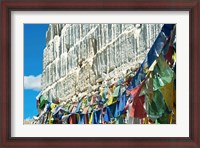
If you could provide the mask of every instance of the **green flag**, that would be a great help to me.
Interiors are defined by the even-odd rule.
[[[149,102],[149,114],[151,118],[151,116],[153,117],[157,117],[157,118],[161,116],[163,116],[161,115],[165,112],[166,108],[166,105],[163,97],[161,92],[159,90],[155,90],[157,91],[154,91],[153,95],[153,99],[152,100],[148,100]]]
[[[43,109],[48,102],[47,98],[43,95],[41,95],[40,98],[40,103],[39,108],[42,109]]]
[[[154,68],[153,75],[153,82],[154,90],[156,90],[168,83],[172,82],[172,81],[174,78],[174,72],[169,66],[166,62],[163,56],[164,55],[160,55],[157,60],[157,63]]]
[[[119,96],[120,86],[117,86],[114,91],[113,96],[114,97],[118,97]]]
[[[161,116],[163,117],[158,118],[157,121],[161,124],[169,124],[170,122],[169,123],[170,115],[171,114],[167,114],[165,113]]]

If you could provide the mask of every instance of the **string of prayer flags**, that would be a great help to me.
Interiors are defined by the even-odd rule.
[[[133,77],[132,82],[133,87],[137,86],[138,85],[145,79],[145,74],[146,76],[145,70],[147,67],[149,68],[157,58],[158,58],[162,51],[163,47],[164,46],[166,42],[168,37],[169,37],[171,32],[173,29],[174,25],[172,24],[167,24],[162,27],[162,31],[159,34],[151,48],[148,53],[145,59],[141,65],[135,76]]]
[[[90,96],[86,96],[82,99],[74,103],[69,103],[56,112],[51,108],[48,110],[50,114],[48,118],[48,123],[58,123],[62,122],[68,124],[101,124],[116,123],[120,124],[125,123],[135,124],[144,123],[172,123],[176,111],[175,90],[175,81],[176,59],[174,49],[170,49],[176,47],[171,45],[174,41],[175,36],[174,29],[174,25],[167,24],[169,25],[164,25],[156,40],[151,48],[142,64],[138,68],[137,72],[134,76],[130,74],[121,80],[110,85],[105,86],[101,88],[100,93]],[[41,97],[40,102],[41,107],[44,107],[48,102],[45,101],[45,98]],[[167,62],[174,63],[174,65],[171,69]]]

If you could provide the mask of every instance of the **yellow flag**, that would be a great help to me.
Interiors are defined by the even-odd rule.
[[[144,124],[148,124],[148,119],[149,118],[145,117]]]
[[[171,112],[169,119],[170,120],[170,124],[172,124],[173,118],[173,116]]]
[[[173,94],[174,96],[173,84],[174,84],[172,80],[171,82],[167,84],[160,88],[160,90],[163,96],[167,106],[170,112],[171,110],[172,112],[173,106],[174,97]]]
[[[108,103],[106,104],[111,105],[113,101],[113,96],[111,95],[109,96],[108,97]]]
[[[92,124],[93,116],[94,112],[93,111],[90,117],[89,124]]]
[[[52,112],[49,117],[49,124],[53,124],[53,120],[54,120],[52,116]]]
[[[114,85],[112,89],[111,87],[108,91],[108,96],[107,94],[108,100],[107,104],[110,105],[113,103],[113,94],[112,96],[113,92],[113,89],[114,91],[115,87]]]
[[[100,96],[103,96],[104,89],[103,87],[100,91]]]
[[[176,104],[176,91],[174,89],[173,94],[173,103]],[[173,114],[176,118],[176,106],[173,106]]]

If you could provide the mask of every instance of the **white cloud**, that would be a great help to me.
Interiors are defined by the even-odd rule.
[[[31,76],[24,76],[24,89],[29,89],[37,91],[40,91],[41,89],[41,74],[37,76],[29,75]]]
[[[27,118],[23,120],[25,121],[22,123],[27,124],[32,124],[33,119],[30,117]]]
[[[33,120],[32,119],[32,118],[30,116],[25,119],[27,121]]]

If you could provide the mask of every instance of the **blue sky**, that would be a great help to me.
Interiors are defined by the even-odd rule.
[[[48,28],[48,24],[24,24],[24,119],[32,118],[33,116],[38,114],[36,107],[36,97],[40,91],[41,87],[41,80],[40,80],[42,72],[42,65],[43,51],[46,45],[46,32]]]

